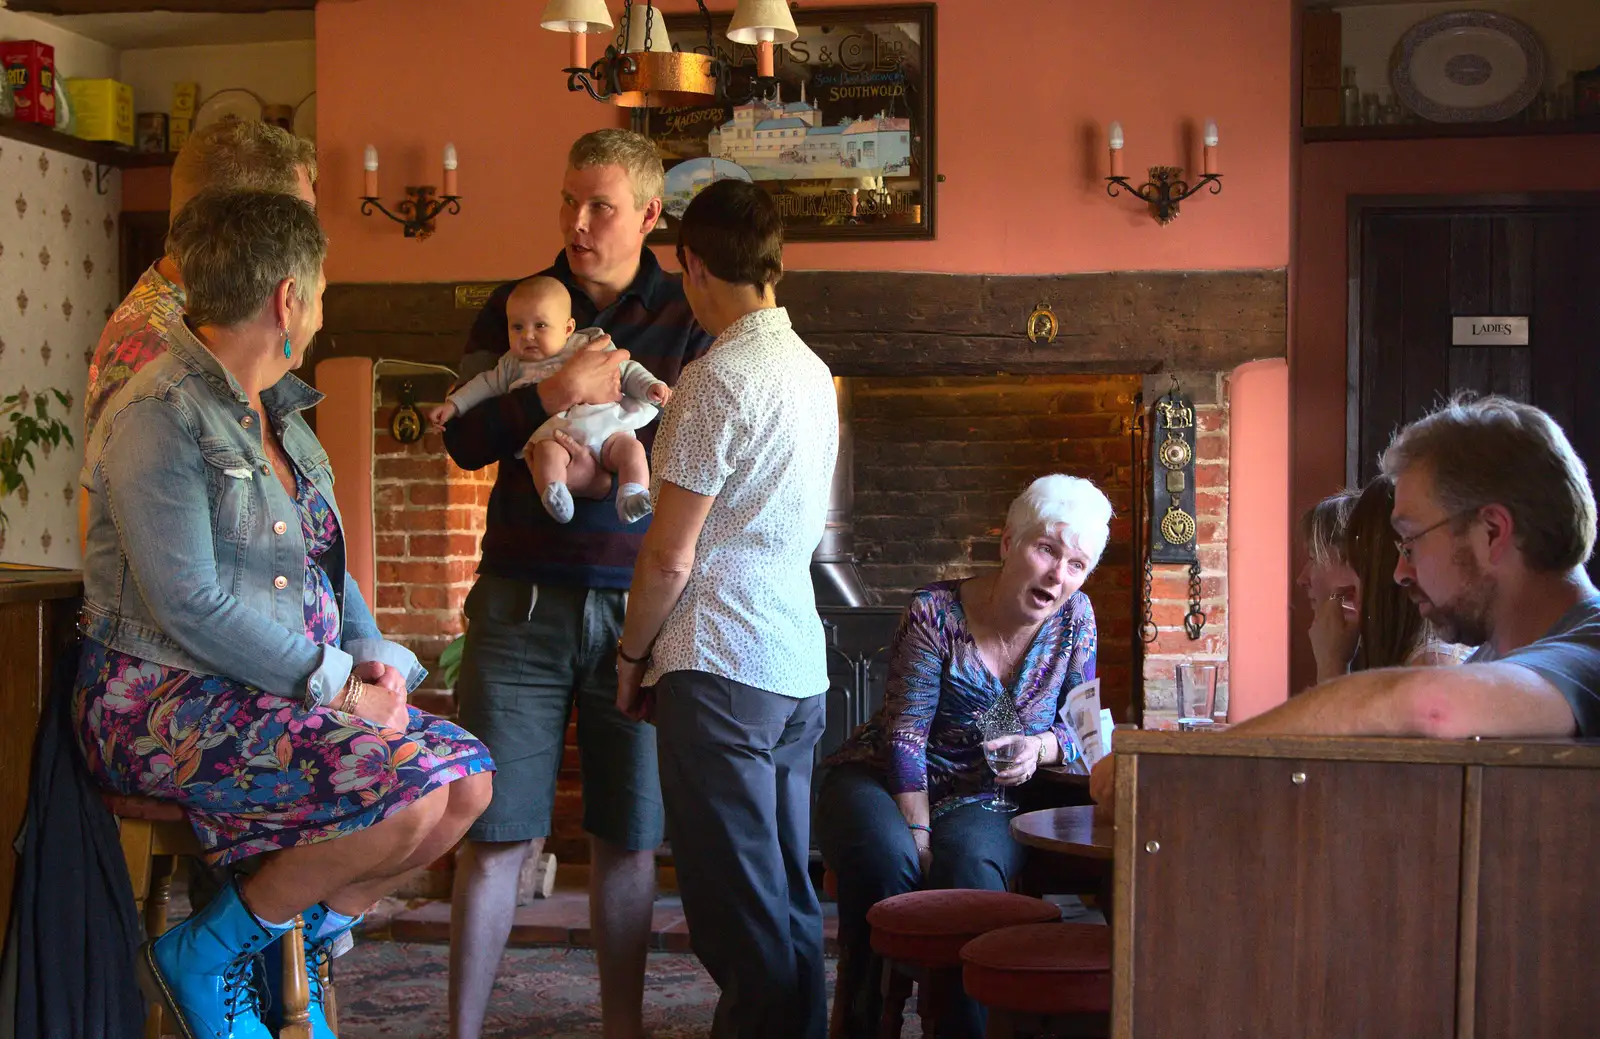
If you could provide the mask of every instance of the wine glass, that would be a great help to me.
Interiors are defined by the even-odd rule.
[[[997,774],[1007,768],[1018,759],[1020,748],[1018,742],[1013,740],[995,747],[989,745],[992,741],[1023,735],[1021,723],[1013,711],[997,711],[984,718],[982,729],[985,757],[990,769]],[[1006,813],[1017,811],[1018,805],[1007,798],[1006,787],[997,784],[995,798],[985,803],[984,808],[991,811]]]

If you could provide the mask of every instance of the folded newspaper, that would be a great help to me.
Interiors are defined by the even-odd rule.
[[[1067,766],[1070,771],[1086,773],[1109,751],[1110,733],[1109,711],[1103,711],[1100,705],[1100,680],[1096,678],[1081,684],[1069,691],[1063,700],[1058,717],[1076,737],[1082,755]]]

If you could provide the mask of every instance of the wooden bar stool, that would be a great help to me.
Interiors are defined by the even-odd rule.
[[[102,800],[118,820],[121,844],[133,889],[136,905],[143,919],[147,940],[165,933],[172,877],[178,856],[201,856],[202,850],[180,806],[172,802],[143,797],[102,793]],[[302,919],[297,916],[293,928],[283,934],[282,1025],[278,1031],[279,1039],[312,1039],[308,1010],[309,998]],[[164,1034],[163,1009],[158,1001],[148,1008],[143,1039],[159,1039]],[[323,977],[324,1012],[331,1027],[336,1028],[336,1012],[331,979]]]
[[[1057,922],[1008,927],[989,931],[967,943],[961,952],[965,993],[987,1009],[986,1039],[1021,1039],[1032,1036],[1075,1037],[1102,1037],[1108,1035],[1111,994],[1111,934],[1108,926]]]
[[[1008,892],[959,889],[913,891],[880,901],[868,911],[872,949],[885,960],[883,1005],[879,1039],[897,1039],[903,1026],[904,1006],[915,982],[918,988],[918,1011],[924,1036],[937,1036],[940,1021],[949,1014],[950,996],[961,989],[961,950],[969,941],[997,928],[1059,920],[1059,908],[1040,899]]]

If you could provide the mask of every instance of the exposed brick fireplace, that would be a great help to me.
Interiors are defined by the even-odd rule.
[[[1111,542],[1088,586],[1099,622],[1103,699],[1122,721],[1142,711],[1148,726],[1172,716],[1174,664],[1183,659],[1215,659],[1221,667],[1218,709],[1225,707],[1227,640],[1228,372],[1248,359],[1283,354],[1283,272],[1000,278],[800,272],[784,281],[784,299],[806,339],[850,385],[854,427],[854,537],[863,581],[883,605],[899,605],[911,589],[934,579],[971,574],[998,561],[1000,529],[1008,502],[1035,476],[1058,471],[1091,478],[1106,491],[1116,511]],[[434,668],[440,652],[462,629],[461,605],[471,585],[493,469],[467,474],[451,465],[437,436],[401,446],[387,432],[402,379],[384,375],[375,394],[374,527],[379,625],[434,669],[427,706],[447,711],[452,703]],[[1147,601],[1155,639],[1147,644],[1138,635],[1146,606],[1142,560],[1134,556],[1135,479],[1148,483],[1148,463],[1135,465],[1136,416],[1170,386],[1173,371],[1197,407],[1196,504],[1204,629],[1196,641],[1182,629],[1191,587],[1186,565],[1155,565]],[[326,352],[454,365],[475,309],[454,286],[330,286]],[[576,757],[569,753],[560,786],[552,850],[565,861],[585,861],[588,851],[578,826]],[[1030,343],[1021,333],[1028,310],[1039,300],[1054,300],[1063,335],[1055,345]],[[419,402],[441,398],[442,378],[412,378]]]

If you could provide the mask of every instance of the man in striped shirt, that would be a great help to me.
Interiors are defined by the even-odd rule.
[[[600,130],[581,137],[571,150],[562,189],[563,251],[544,273],[567,286],[578,326],[599,326],[619,349],[581,353],[549,379],[493,399],[449,422],[444,445],[457,465],[470,471],[501,463],[488,507],[478,578],[464,605],[469,624],[457,694],[461,722],[487,743],[499,766],[492,804],[470,831],[457,871],[453,900],[450,1003],[451,1039],[477,1039],[513,917],[519,871],[527,855],[539,855],[550,826],[568,716],[576,705],[583,788],[583,825],[591,842],[590,919],[599,961],[605,1039],[640,1038],[643,976],[655,890],[653,853],[664,835],[654,730],[616,710],[615,650],[635,560],[649,521],[624,524],[611,499],[576,499],[572,522],[558,525],[541,506],[529,469],[516,455],[545,419],[577,403],[620,399],[620,366],[629,357],[671,385],[685,364],[706,352],[712,338],[696,324],[678,278],[664,272],[643,241],[661,217],[664,172],[652,141],[625,130]],[[461,378],[491,367],[508,348],[505,304],[514,282],[492,293],[469,337]],[[589,451],[575,451],[569,479],[581,484],[595,463]],[[656,433],[654,424],[637,432],[648,450]]]

